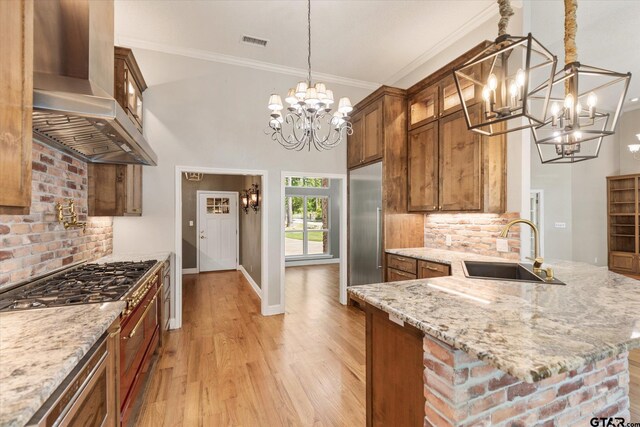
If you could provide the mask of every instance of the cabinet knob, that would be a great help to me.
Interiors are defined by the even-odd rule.
[[[442,206],[440,206],[442,205],[438,206],[438,210],[442,210]]]
[[[439,207],[434,205],[432,208],[433,210],[437,210],[438,208]]]

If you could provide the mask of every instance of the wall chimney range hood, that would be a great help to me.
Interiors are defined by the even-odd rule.
[[[114,48],[113,1],[65,0],[50,0],[45,2],[35,2],[34,45],[33,135],[35,140],[54,147],[88,162],[105,163],[157,165],[157,157],[141,133],[112,95],[114,88]]]

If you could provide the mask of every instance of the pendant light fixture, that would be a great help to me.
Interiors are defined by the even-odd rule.
[[[195,182],[199,182],[203,180],[204,175],[203,173],[195,172],[185,172],[184,175],[186,180]]]
[[[573,163],[598,157],[603,138],[614,134],[629,84],[632,73],[620,73],[581,64],[578,60],[576,42],[577,24],[576,20],[577,0],[564,0],[565,12],[565,34],[564,38],[565,58],[565,68],[555,76],[545,124],[533,128],[533,135],[542,163]]]
[[[490,46],[461,66],[453,70],[458,93],[469,129],[483,135],[498,135],[543,124],[558,59],[536,40],[530,33],[526,36],[512,36],[506,33],[509,20],[513,13],[509,0],[498,0],[500,16],[498,36]],[[480,103],[480,113],[475,112],[470,106]]]
[[[333,148],[339,144],[346,135],[353,134],[352,126],[348,115],[353,109],[349,98],[345,97],[339,99],[337,111],[331,114],[331,106],[334,102],[333,92],[323,83],[318,82],[314,84],[311,77],[311,3],[307,0],[308,46],[308,73],[307,80],[298,82],[295,88],[290,88],[284,101],[289,104],[285,112],[281,97],[277,94],[272,94],[269,99],[268,107],[271,111],[268,134],[270,133],[273,140],[278,142],[287,149],[300,151],[306,147],[310,151],[312,146],[319,151]]]

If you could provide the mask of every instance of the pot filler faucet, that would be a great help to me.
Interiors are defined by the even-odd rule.
[[[513,225],[521,223],[529,225],[532,229],[534,234],[534,259],[526,258],[533,261],[533,272],[536,274],[541,274],[543,271],[542,267],[544,260],[539,253],[539,233],[538,229],[534,223],[528,220],[524,219],[518,219],[510,221],[508,224],[507,223],[501,232],[499,237],[505,238],[507,237],[510,229]],[[546,271],[548,277],[549,275],[549,271]],[[551,272],[551,279],[553,276]]]

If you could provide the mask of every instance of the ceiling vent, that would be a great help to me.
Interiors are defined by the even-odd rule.
[[[246,35],[243,35],[241,40],[243,43],[255,45],[263,47],[266,47],[268,40]]]

